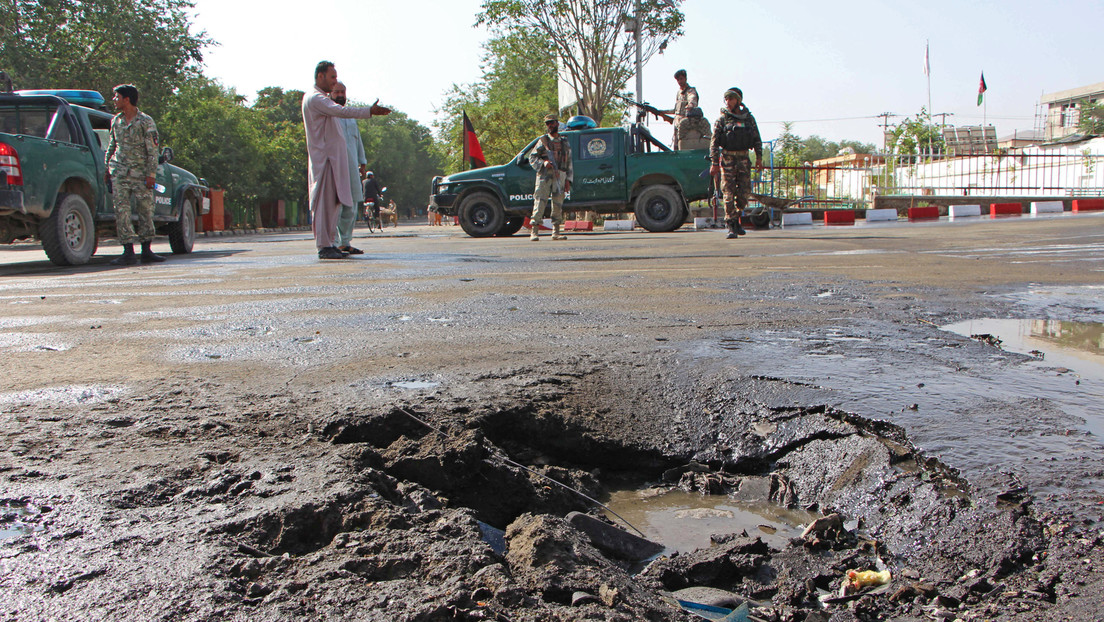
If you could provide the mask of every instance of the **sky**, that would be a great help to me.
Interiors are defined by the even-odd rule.
[[[834,3],[811,0],[686,0],[681,6],[686,18],[683,36],[671,42],[664,54],[654,56],[643,69],[644,99],[659,108],[672,108],[676,88],[674,70],[685,68],[709,119],[718,114],[726,87],[740,86],[766,140],[779,136],[782,122],[792,122],[795,135],[882,144],[884,113],[893,113],[891,124],[918,113],[930,102],[934,117],[955,125],[995,125],[999,136],[1035,129],[1040,95],[1104,82],[1104,40],[1098,32],[1104,21],[1104,3],[1099,0],[973,0],[909,2],[898,0],[846,0]],[[450,86],[478,81],[486,29],[473,27],[481,0],[312,0],[195,0],[194,25],[220,44],[205,51],[204,73],[250,98],[267,85],[303,90],[313,87],[313,68],[320,59],[333,61],[351,99],[394,107],[430,128]],[[988,88],[984,106],[977,106],[978,84],[983,71]],[[661,138],[668,132],[665,122],[649,122]],[[927,47],[931,78],[923,72]]]

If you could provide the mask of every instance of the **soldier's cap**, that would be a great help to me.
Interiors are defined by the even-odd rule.
[[[742,90],[736,87],[732,87],[725,91],[724,96],[725,100],[731,97],[739,97],[742,101],[743,97]]]
[[[549,114],[544,117],[544,121],[545,123],[554,122],[558,122],[558,116],[554,114]]]

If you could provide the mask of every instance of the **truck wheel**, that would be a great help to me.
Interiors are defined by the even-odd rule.
[[[195,209],[190,198],[185,198],[181,205],[181,214],[179,220],[170,224],[168,228],[168,235],[171,249],[174,254],[186,254],[192,251],[195,238],[195,228],[196,222]]]
[[[39,225],[39,237],[50,261],[59,266],[80,265],[87,263],[97,247],[96,232],[91,212],[84,198],[78,194],[58,194],[54,209],[48,218]]]
[[[460,225],[467,234],[473,237],[484,237],[496,235],[502,228],[506,221],[504,209],[496,197],[488,193],[482,192],[476,192],[465,197],[459,207],[458,213]]]
[[[750,218],[751,222],[756,228],[763,229],[769,229],[771,224],[771,216],[769,208],[764,208],[758,212],[751,215]]]
[[[637,221],[644,229],[653,232],[663,232],[672,231],[680,227],[685,220],[685,211],[681,198],[676,190],[670,186],[664,185],[652,185],[645,188],[638,196],[635,202],[635,213]]]
[[[517,233],[522,228],[525,219],[521,216],[509,216],[500,230],[494,235],[502,237],[511,236]]]

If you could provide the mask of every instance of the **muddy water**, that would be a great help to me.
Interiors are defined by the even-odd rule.
[[[699,350],[699,355],[714,356],[744,372],[799,383],[809,394],[802,399],[819,399],[844,410],[902,425],[919,448],[961,471],[984,492],[994,493],[1023,482],[1035,494],[1060,498],[1104,492],[1104,475],[1094,464],[1104,450],[1104,372],[1101,356],[1102,325],[1096,322],[978,320],[947,326],[947,338],[927,330],[885,322],[845,323],[811,332],[781,330],[732,335]],[[970,340],[969,334],[988,333],[1002,341],[1001,349]]]
[[[771,504],[752,504],[734,501],[723,495],[711,496],[677,490],[649,488],[613,491],[606,505],[618,515],[644,533],[647,538],[664,545],[667,553],[686,552],[711,546],[710,535],[739,534],[746,531],[750,536],[759,537],[776,549],[784,548],[789,539],[800,536],[803,526],[816,518],[816,514],[798,510],[791,510]],[[607,517],[620,524],[617,516],[611,516]]]

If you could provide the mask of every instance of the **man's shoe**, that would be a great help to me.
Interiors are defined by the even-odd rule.
[[[733,230],[729,230],[728,235],[727,233],[726,239],[736,239],[738,238],[738,234]]]
[[[734,226],[735,233],[739,235],[746,235],[747,233],[745,229],[742,226],[738,220]]]
[[[318,250],[318,255],[319,259],[344,259],[348,257],[348,255],[342,252],[335,247],[326,247]]]
[[[141,263],[153,263],[165,261],[165,257],[155,254],[151,248],[151,243],[148,241],[142,243],[142,248],[140,257]]]
[[[341,247],[338,247],[338,250],[349,255],[355,255],[364,254],[363,250],[350,246],[345,246]]]
[[[133,244],[123,244],[124,252],[121,256],[111,261],[110,264],[119,266],[126,265],[135,265],[138,263],[138,259],[134,251]]]

